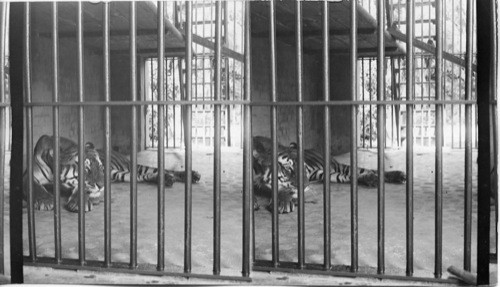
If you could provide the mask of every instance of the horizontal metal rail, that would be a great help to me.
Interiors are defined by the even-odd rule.
[[[301,102],[287,101],[274,102],[260,101],[232,100],[194,100],[192,101],[180,100],[174,101],[143,101],[139,102],[119,101],[102,102],[100,101],[89,101],[79,103],[75,102],[25,102],[24,105],[28,107],[69,106],[133,106],[156,105],[198,105],[202,104],[207,105],[240,105],[263,106],[322,106],[326,105],[331,106],[373,105],[475,105],[477,104],[476,100],[397,100],[393,101],[389,100],[379,101],[351,101],[347,100],[341,101],[305,101]]]
[[[255,262],[254,263],[253,271],[276,272],[284,272],[298,274],[304,274],[328,276],[332,276],[356,278],[373,278],[393,280],[404,280],[420,282],[431,282],[440,283],[457,284],[461,282],[456,279],[445,279],[429,277],[420,277],[400,275],[377,274],[375,269],[373,273],[367,273],[343,271],[324,270],[324,266],[321,264],[306,264],[303,269],[299,269],[299,265],[297,263],[281,261],[280,260],[278,268],[273,266],[271,261],[260,260]]]
[[[113,262],[108,268],[103,261],[99,261],[87,260],[84,266],[79,265],[78,259],[62,259],[58,264],[53,258],[41,257],[37,257],[37,262],[31,261],[29,257],[24,257],[24,265],[27,266],[46,267],[55,269],[72,270],[82,270],[117,273],[135,274],[155,276],[171,276],[187,278],[212,279],[250,282],[253,280],[249,277],[217,275],[176,272],[156,271],[156,264],[138,264],[137,268],[131,269],[129,263],[117,263]]]

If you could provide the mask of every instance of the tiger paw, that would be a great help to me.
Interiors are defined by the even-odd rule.
[[[384,173],[385,181],[385,182],[392,183],[396,183],[401,184],[406,182],[406,175],[404,172],[400,171],[388,171]]]
[[[165,175],[164,182],[166,187],[172,187],[174,182],[175,182],[175,177],[168,173],[165,173]]]
[[[286,188],[285,189],[281,189],[278,194],[278,213],[282,214],[283,213],[290,213],[294,211],[296,206],[297,202],[296,198],[294,197],[295,193],[292,189]],[[268,206],[268,210],[272,211],[273,209],[273,205],[271,202]]]
[[[199,174],[198,172],[193,170],[192,173],[192,183],[196,183],[199,182],[199,181],[201,178],[200,172]]]
[[[67,202],[66,207],[68,210],[69,211],[74,212],[78,212],[79,210],[79,199],[75,197],[70,197]],[[94,204],[95,199],[89,197],[86,193],[84,201],[85,211],[86,212],[88,212],[93,210],[93,205],[97,205],[98,203],[98,201]]]
[[[53,210],[54,206],[54,202],[52,197],[50,198],[43,198],[35,199],[34,202],[34,209],[37,210],[48,211]]]
[[[377,187],[378,185],[378,176],[376,173],[372,172],[369,172],[371,173],[360,175],[358,178],[358,183],[362,185],[364,185],[368,187]]]

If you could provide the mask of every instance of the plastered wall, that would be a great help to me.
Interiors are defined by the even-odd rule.
[[[267,38],[252,38],[252,101],[256,102],[271,101],[270,66],[270,56],[269,43]],[[295,54],[295,48],[278,41],[277,48],[277,87],[278,101],[297,101],[297,90]],[[304,75],[303,84],[303,97],[305,101],[313,101],[322,99],[321,66],[320,58],[316,55],[304,55],[303,62]],[[304,110],[304,139],[305,148],[316,148],[321,141],[323,125],[322,121],[323,117],[320,108],[312,108],[306,107]],[[297,117],[297,107],[278,107],[278,140],[281,144],[286,145],[296,141]],[[270,107],[254,107],[252,114],[252,132],[254,136],[258,135],[271,136],[271,116]]]
[[[53,98],[52,40],[48,37],[40,37],[35,31],[32,38],[32,100],[38,102],[51,102]],[[59,44],[59,95],[60,101],[78,101],[77,54],[77,47],[75,38],[61,38]],[[103,99],[102,92],[102,57],[94,52],[84,49],[84,96],[86,101],[94,101]],[[103,142],[103,109],[99,107],[85,107],[85,141],[93,142],[97,147],[101,147]],[[61,107],[59,113],[59,131],[60,135],[74,140],[78,140],[78,108],[72,107]],[[42,134],[53,134],[53,112],[51,107],[33,108],[33,136],[35,143]]]
[[[265,38],[252,38],[252,100],[259,102],[271,100],[270,70],[270,57],[269,40]],[[297,90],[295,48],[278,41],[277,46],[277,87],[278,101],[297,101]],[[323,64],[321,54],[309,54],[305,53],[303,57],[303,93],[304,101],[314,101],[323,100],[323,79],[322,68]],[[330,55],[330,100],[350,100],[350,85],[349,58],[344,55]],[[331,126],[331,150],[332,154],[348,152],[350,148],[350,108],[333,106],[330,110]],[[322,106],[304,108],[304,145],[306,149],[313,148],[319,151],[324,151],[324,110]],[[282,144],[287,145],[291,142],[296,141],[296,135],[297,107],[278,107],[278,141]],[[271,113],[269,107],[254,107],[252,115],[252,132],[254,136],[258,135],[271,136]]]

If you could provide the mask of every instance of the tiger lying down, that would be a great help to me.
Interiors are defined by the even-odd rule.
[[[54,206],[53,190],[54,180],[53,172],[54,138],[43,134],[37,142],[34,149],[33,178],[33,198],[35,210],[52,210]],[[78,145],[70,139],[60,137],[60,184],[61,196],[69,196],[66,207],[70,211],[74,212],[78,211],[79,192],[78,187]],[[85,143],[85,211],[89,211],[100,202],[100,198],[104,188],[104,167],[103,162],[105,155],[103,151],[95,148],[92,143]],[[184,182],[187,174],[183,171],[165,171],[161,173],[155,168],[137,165],[137,182],[157,183],[159,174],[163,174],[165,178],[165,185],[169,187],[175,182]],[[130,160],[117,152],[111,151],[111,182],[130,182]],[[27,190],[28,176],[26,171],[23,176],[23,194],[25,201],[27,198]],[[200,174],[192,170],[192,181],[196,183],[200,180]]]
[[[288,213],[294,211],[297,200],[297,146],[295,143],[291,143],[289,147],[279,145],[278,150],[278,213]],[[254,209],[260,208],[259,200],[256,198],[264,198],[268,209],[272,208],[271,200],[272,192],[272,143],[271,139],[261,136],[253,137],[253,169],[254,173],[253,180],[255,198],[254,199]],[[318,152],[314,150],[304,150],[304,180],[305,192],[309,189],[309,182],[319,181],[323,181],[324,177],[324,163],[322,155]],[[332,157],[330,164],[330,182],[345,183],[349,183],[352,175],[352,171],[349,165],[339,163]],[[376,187],[378,182],[377,170],[358,168],[358,183],[370,187]],[[404,183],[406,180],[406,174],[401,171],[386,171],[384,174],[385,182],[392,183]]]

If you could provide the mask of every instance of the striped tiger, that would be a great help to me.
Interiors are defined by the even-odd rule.
[[[278,151],[277,165],[278,169],[278,213],[285,213],[292,212],[295,208],[297,197],[297,179],[298,175],[296,171],[298,156],[296,143],[291,143],[288,148],[278,144]],[[257,136],[253,138],[253,159],[254,181],[254,189],[256,197],[254,200],[254,209],[260,208],[259,202],[263,196],[268,199],[272,196],[272,141],[265,137]],[[324,181],[324,163],[323,156],[318,152],[312,149],[304,150],[304,191],[308,191],[310,182]],[[350,166],[338,162],[332,157],[330,161],[330,182],[343,183],[350,183],[352,176],[352,170]],[[370,187],[376,187],[378,183],[378,175],[376,170],[362,168],[358,168],[357,173],[358,179],[358,183]],[[386,171],[384,174],[384,181],[391,183],[403,183],[407,180],[405,173],[401,171]],[[271,205],[271,201],[268,201],[268,209]]]
[[[38,210],[51,210],[55,207],[53,195],[54,191],[54,148],[54,140],[52,136],[42,135],[34,147],[33,168],[33,196],[34,208]],[[60,184],[61,196],[68,197],[65,207],[70,211],[74,212],[78,211],[79,191],[78,160],[78,145],[69,139],[60,136]],[[85,191],[85,211],[91,211],[94,205],[99,204],[104,187],[104,164],[100,158],[104,158],[104,152],[95,148],[92,143],[85,143]],[[112,182],[130,182],[130,159],[112,150],[110,171]],[[137,182],[158,183],[158,169],[141,165],[137,165]],[[164,170],[165,186],[172,186],[175,181],[185,181],[185,171],[172,172]],[[26,170],[23,176],[23,191],[24,199],[27,200],[27,193],[28,175]],[[200,178],[199,172],[192,171],[193,182],[198,182]]]

